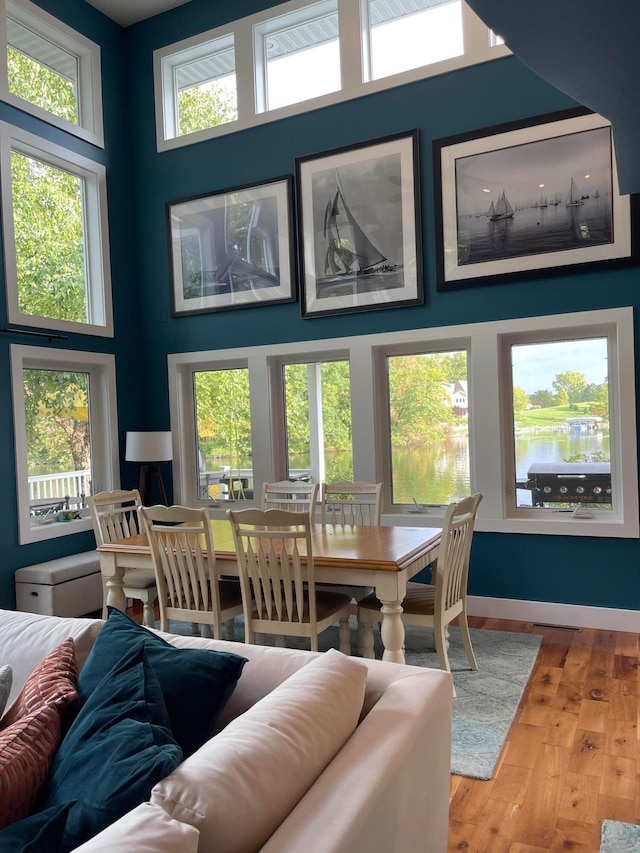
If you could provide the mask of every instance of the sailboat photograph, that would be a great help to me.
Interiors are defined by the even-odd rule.
[[[317,157],[301,157],[296,162],[299,187],[303,267],[303,312],[328,313],[338,310],[362,310],[399,304],[415,304],[423,298],[417,246],[419,212],[415,171],[416,132],[412,131],[376,143],[349,147]]]
[[[614,150],[610,121],[584,108],[573,108],[525,125],[512,123],[434,141],[434,156],[441,196],[441,241],[437,289],[494,283],[497,276],[523,277],[533,270],[554,269],[567,271],[583,264],[625,262],[632,256],[631,202],[628,196],[619,195]]]

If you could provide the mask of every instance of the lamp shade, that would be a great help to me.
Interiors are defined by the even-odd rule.
[[[172,435],[171,431],[153,431],[149,432],[126,432],[126,450],[125,457],[126,461],[146,463],[151,462],[172,461]]]

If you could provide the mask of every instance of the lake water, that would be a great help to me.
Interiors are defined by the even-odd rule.
[[[492,222],[487,215],[461,217],[458,222],[458,261],[461,265],[612,243],[612,221],[611,200],[609,196],[586,199],[583,204],[573,207],[567,207],[564,202],[544,208],[527,208],[515,211],[513,218]]]

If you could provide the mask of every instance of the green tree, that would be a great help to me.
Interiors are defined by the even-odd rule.
[[[200,130],[221,125],[237,119],[237,109],[235,92],[229,92],[218,83],[214,82],[201,86],[195,86],[180,92],[178,96],[178,105],[179,135],[185,135]]]
[[[447,436],[447,427],[454,422],[455,418],[443,387],[447,375],[441,358],[437,356],[419,355],[395,356],[389,359],[389,402],[392,444],[395,447],[421,446]]]
[[[575,371],[567,371],[556,375],[552,384],[557,396],[562,390],[567,393],[569,403],[574,403],[580,400],[583,392],[587,385],[586,379],[583,374]]]
[[[540,389],[530,395],[530,402],[533,404],[538,404],[540,407],[545,408],[551,407],[555,405],[555,397],[552,391],[545,389]]]
[[[514,412],[520,412],[525,410],[530,405],[530,399],[528,394],[522,389],[514,386],[513,391],[513,402]]]

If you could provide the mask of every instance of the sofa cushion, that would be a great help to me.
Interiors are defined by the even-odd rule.
[[[50,769],[64,729],[77,709],[78,697],[76,688],[77,672],[73,639],[69,638],[53,651],[38,665],[21,692],[0,721],[0,828],[5,827],[29,815],[35,806],[36,801]]]
[[[0,831],[0,853],[57,853],[61,848],[67,814],[73,803],[67,803],[44,810],[29,816]]]
[[[199,833],[195,827],[173,819],[160,807],[146,801],[128,813],[90,840],[76,849],[73,853],[130,853],[134,851],[138,853],[197,853]]]
[[[356,727],[363,703],[367,670],[361,663],[332,650],[312,660],[208,742],[152,790],[151,801],[163,806],[171,816],[195,826],[200,830],[200,850],[221,853],[246,853],[259,849],[285,818],[349,738]]]
[[[35,669],[0,721],[0,730],[12,725],[15,721],[45,705],[51,705],[57,709],[61,717],[64,731],[79,708],[79,697],[77,689],[78,673],[74,641],[69,637],[41,661]]]
[[[0,661],[11,666],[13,670],[13,683],[9,701],[13,700],[35,668],[44,657],[68,637],[73,637],[75,646],[78,668],[81,669],[98,634],[103,623],[98,619],[52,617],[17,611],[0,610],[1,631],[0,636]]]
[[[73,849],[149,797],[152,786],[176,767],[182,759],[182,752],[169,730],[169,720],[157,677],[148,663],[144,641],[132,641],[130,649],[116,667],[103,678],[79,713],[64,739],[55,758],[52,770],[43,791],[42,804],[44,808],[76,800],[67,817],[64,842],[60,850]]]
[[[13,674],[11,666],[5,665],[0,667],[0,717],[2,716],[7,704],[12,685],[13,678]]]
[[[211,735],[218,717],[233,690],[247,660],[238,655],[204,649],[180,650],[140,625],[123,612],[110,607],[108,618],[80,675],[79,688],[81,699],[85,702],[100,681],[136,641],[143,640],[148,661],[153,668],[160,684],[174,736],[186,755],[191,754]]]

